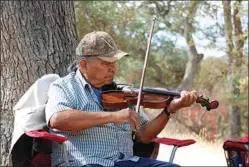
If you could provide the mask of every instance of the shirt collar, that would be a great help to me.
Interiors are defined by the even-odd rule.
[[[79,79],[83,86],[84,87],[86,87],[87,84],[90,88],[91,86],[86,80],[81,73],[79,69],[77,69],[76,74],[76,75]]]

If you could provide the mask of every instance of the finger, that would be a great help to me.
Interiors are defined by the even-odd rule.
[[[130,120],[128,120],[130,124],[132,129],[135,130],[137,129],[139,124],[138,123],[139,119],[137,115],[138,115],[135,111],[129,108],[128,107],[129,112],[128,110],[129,114],[129,118],[128,119]]]
[[[140,119],[140,118],[139,114],[135,111],[131,109],[130,108],[131,117],[133,117],[138,120]]]
[[[141,122],[140,117],[137,113],[138,116],[136,118],[136,129],[138,130],[140,126]]]
[[[140,123],[140,114],[136,113],[135,116],[136,122]]]
[[[194,103],[197,99],[198,96],[196,91],[192,91],[191,94],[191,103]]]
[[[136,127],[133,120],[131,118],[128,122],[131,127],[132,130],[135,131],[136,131]]]
[[[194,99],[193,100],[194,102],[192,103],[196,102],[196,101],[198,97],[197,93],[195,93],[194,95],[193,93]]]
[[[181,102],[184,106],[185,105],[188,103],[189,99],[189,93],[186,91],[182,91],[181,94]]]
[[[136,130],[139,128],[139,124],[134,117],[130,120],[132,120],[134,127]]]
[[[190,93],[196,96],[197,96],[197,91],[191,91]]]
[[[183,90],[182,92],[181,90],[180,96],[181,94],[181,98],[186,96],[187,92],[188,91]]]
[[[134,122],[136,127],[136,129],[138,129],[140,125],[140,117],[138,113],[134,112],[133,113],[133,114],[131,118]]]
[[[192,105],[196,100],[195,95],[191,94],[190,95],[188,103],[188,106]]]
[[[170,104],[174,104],[176,106],[182,106],[184,104],[186,93],[186,91],[181,91],[180,94],[180,98],[177,98],[173,100]]]

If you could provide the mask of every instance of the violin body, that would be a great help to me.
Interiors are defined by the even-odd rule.
[[[114,91],[110,91],[108,92],[104,92],[102,95],[102,103],[104,108],[107,109],[122,109],[136,105],[137,101],[138,93],[131,91],[132,92]],[[142,95],[141,105],[145,108],[158,109],[162,109],[169,104],[170,96],[153,94],[154,93],[145,93],[145,91]]]

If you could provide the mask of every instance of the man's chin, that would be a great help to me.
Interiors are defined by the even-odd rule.
[[[108,85],[112,83],[113,81],[113,79],[109,80],[108,79],[105,83],[105,85]]]

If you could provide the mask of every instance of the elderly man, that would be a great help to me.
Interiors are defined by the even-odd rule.
[[[101,101],[101,87],[112,83],[116,72],[116,62],[120,59],[128,54],[118,49],[113,39],[108,33],[100,31],[95,31],[85,35],[77,47],[76,51],[79,58],[77,63],[77,70],[70,73],[66,76],[57,80],[51,84],[48,94],[49,97],[46,108],[46,118],[48,126],[51,128],[51,133],[62,134],[68,138],[67,147],[69,161],[71,166],[127,166],[131,167],[140,166],[178,166],[172,163],[165,162],[133,156],[133,148],[132,131],[138,130],[135,137],[138,142],[148,143],[162,131],[169,119],[170,114],[175,112],[181,108],[190,106],[197,100],[196,92],[181,91],[181,97],[173,100],[168,107],[163,110],[155,119],[149,121],[142,111],[139,115],[133,109],[128,108],[113,112],[104,111]],[[52,166],[66,166],[63,157],[63,151],[61,147],[53,145]]]

